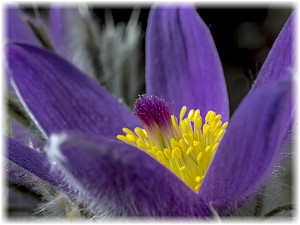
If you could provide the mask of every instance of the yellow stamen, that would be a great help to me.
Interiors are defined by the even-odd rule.
[[[171,115],[170,122],[170,126],[166,128],[155,127],[155,129],[150,130],[146,130],[138,127],[134,129],[134,132],[127,128],[123,128],[124,135],[117,135],[117,139],[134,146],[146,152],[150,155],[155,158],[174,173],[187,184],[190,188],[196,192],[198,192],[207,170],[228,125],[228,121],[222,124],[221,120],[222,116],[211,110],[205,115],[205,121],[202,120],[199,109],[195,110],[191,109],[185,118],[187,107],[183,106],[180,112],[179,121],[176,116]]]

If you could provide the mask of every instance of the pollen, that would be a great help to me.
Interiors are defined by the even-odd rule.
[[[141,96],[135,106],[136,113],[146,127],[142,128],[137,127],[133,131],[127,128],[123,128],[124,135],[117,135],[117,139],[133,146],[145,152],[157,160],[176,175],[188,186],[194,191],[198,193],[202,182],[215,153],[228,125],[228,122],[222,123],[222,116],[211,110],[207,112],[203,121],[199,109],[190,109],[187,113],[187,107],[183,105],[178,118],[171,114],[170,105],[164,101],[160,101],[160,99],[154,96]],[[148,100],[147,107],[139,108],[141,104],[145,104],[145,99]],[[160,105],[159,112],[155,112],[156,105]],[[154,117],[153,114],[165,117],[161,120],[160,116]],[[149,100],[153,100],[153,106]],[[150,109],[150,113],[146,111]],[[142,118],[138,115],[141,114]]]

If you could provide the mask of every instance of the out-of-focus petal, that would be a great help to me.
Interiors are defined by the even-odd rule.
[[[7,147],[6,156],[7,158],[18,166],[42,179],[55,186],[59,186],[59,179],[57,179],[50,174],[50,165],[45,155],[34,150],[19,143],[13,139],[7,137]],[[8,173],[9,175],[9,170]]]
[[[53,43],[55,52],[66,59],[86,74],[94,77],[98,79],[104,74],[101,68],[99,54],[99,45],[102,45],[98,37],[102,34],[98,30],[98,25],[91,15],[89,11],[85,5],[71,7],[67,7],[62,5],[53,5],[50,10],[49,15],[50,29],[50,33]]]
[[[78,70],[68,62],[47,50],[24,44],[13,44],[7,46],[7,53],[9,69],[20,97],[33,119],[41,129],[45,136],[53,132],[68,131],[75,131],[94,136],[104,135],[110,137],[114,137],[119,134],[123,127],[130,127],[131,129],[141,125],[128,109],[114,98],[111,94],[91,79]]]
[[[16,41],[31,44],[37,46],[41,46],[40,42],[34,34],[25,19],[26,17],[19,8],[15,7],[7,7],[6,10],[6,30],[7,34],[6,35],[7,41]]]
[[[70,55],[68,54],[70,53],[69,49],[68,36],[67,32],[69,31],[67,26],[66,28],[64,19],[68,14],[68,10],[64,8],[60,7],[52,7],[50,11],[50,26],[53,43],[58,54],[68,59]]]
[[[48,152],[50,161],[56,162],[57,168],[62,168],[57,172],[65,174],[72,188],[77,189],[75,192],[82,202],[98,215],[109,216],[209,216],[210,212],[201,200],[195,206],[194,202],[196,195],[192,190],[166,168],[150,156],[140,150],[123,143],[108,141],[104,139],[95,141],[75,136],[72,136],[60,145],[60,149]]]
[[[50,22],[50,31],[52,39],[56,53],[57,53],[67,59],[75,65],[78,66],[77,64],[82,60],[82,57],[86,57],[84,51],[81,56],[76,53],[75,49],[82,45],[87,48],[86,44],[88,43],[88,30],[89,32],[88,24],[85,23],[84,18],[80,15],[79,8],[73,7],[67,7],[60,5],[55,5],[51,7],[49,16]],[[85,61],[88,63],[88,57]],[[86,49],[81,49],[82,52]]]
[[[295,68],[296,53],[294,40],[295,40],[295,19],[296,13],[295,15],[295,11],[289,18],[285,24],[276,40],[273,45],[263,65],[253,86],[251,91],[255,90],[260,87],[268,85],[276,81],[288,73],[286,72],[292,72]]]
[[[14,217],[20,216],[21,213],[23,217],[24,215],[28,216],[32,215],[32,211],[36,208],[39,202],[39,198],[31,193],[32,192],[24,192],[24,190],[19,190],[14,186],[10,186],[5,189],[5,196],[7,196],[6,203],[7,201],[8,216],[10,217]]]
[[[213,39],[208,28],[193,9],[188,7],[172,8],[174,7],[156,7],[151,10],[149,17],[146,40],[146,73],[147,95],[153,94],[165,99],[170,102],[174,102],[174,108],[175,114],[179,114],[181,108],[184,104],[189,108],[200,108],[202,117],[206,115],[207,111],[212,110],[222,114],[224,119],[228,121],[229,111],[227,91],[221,64]]]
[[[283,145],[285,141],[286,133],[290,123],[291,113],[294,103],[292,99],[292,78],[289,76],[282,80],[282,79],[270,86],[258,89],[252,94],[247,96],[234,114],[230,122],[229,126],[204,179],[198,195],[207,202],[213,202],[216,207],[224,207],[227,201],[233,203],[243,200],[250,194],[254,192],[265,179],[267,175],[270,175],[284,150]]]

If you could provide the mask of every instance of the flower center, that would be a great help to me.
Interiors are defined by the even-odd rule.
[[[221,114],[216,114],[213,110],[208,111],[205,117],[205,121],[202,120],[199,109],[190,109],[186,116],[187,107],[183,106],[180,112],[179,119],[172,114],[170,104],[155,96],[150,96],[142,95],[135,103],[135,113],[143,123],[145,129],[137,127],[134,132],[127,128],[123,128],[124,135],[117,135],[117,139],[134,146],[144,151],[156,159],[174,173],[192,189],[197,193],[198,192],[203,179],[226,128],[229,122],[222,123],[221,118]]]

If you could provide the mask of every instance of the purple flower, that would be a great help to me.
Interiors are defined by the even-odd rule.
[[[292,95],[292,70],[294,66],[293,37],[294,22],[292,16],[284,26],[266,60],[250,92],[230,119],[228,128],[218,146],[200,187],[195,191],[157,160],[139,149],[117,140],[124,127],[132,130],[143,125],[130,111],[107,91],[63,59],[49,51],[26,44],[16,43],[8,45],[7,50],[8,65],[17,94],[45,138],[49,140],[45,153],[38,152],[21,144],[15,139],[7,138],[7,158],[16,165],[26,171],[39,177],[67,194],[72,201],[78,203],[91,216],[195,216],[208,217],[212,215],[212,207],[219,215],[229,215],[252,194],[256,191],[275,166],[284,150],[284,146],[291,130],[294,112],[294,103]],[[222,116],[222,121],[229,121],[228,97],[221,65],[213,40],[207,27],[192,8],[187,7],[178,8],[153,8],[149,16],[146,45],[147,63],[146,68],[147,96],[155,95],[159,97],[141,97],[136,104],[136,113],[143,121],[149,135],[156,135],[163,141],[176,135],[168,126],[172,124],[171,115],[179,116],[183,105],[190,109],[200,109],[196,118],[204,118],[211,109]]]

